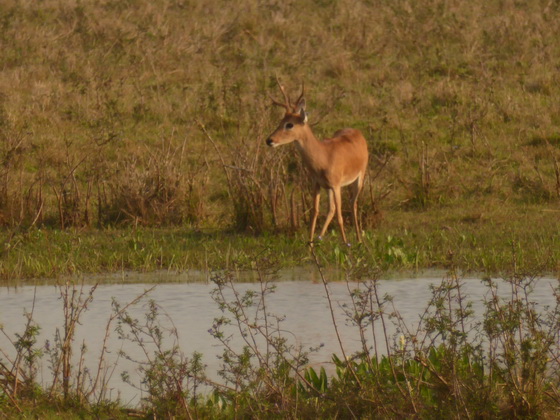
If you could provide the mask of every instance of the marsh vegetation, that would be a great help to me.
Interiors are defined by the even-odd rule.
[[[79,417],[206,418],[350,418],[456,417],[461,418],[554,418],[560,403],[559,353],[560,313],[560,292],[557,280],[536,278],[513,271],[495,279],[462,279],[453,267],[430,286],[411,286],[411,308],[402,308],[403,299],[385,292],[399,281],[379,279],[379,272],[356,260],[345,264],[345,280],[337,282],[337,294],[322,268],[324,256],[313,250],[319,282],[313,286],[315,296],[306,298],[296,284],[298,310],[282,303],[286,298],[275,261],[261,262],[255,268],[256,282],[240,284],[234,271],[213,272],[210,285],[203,285],[206,309],[199,308],[195,328],[183,319],[188,311],[174,309],[182,318],[173,319],[164,300],[155,300],[154,285],[131,296],[129,288],[120,288],[119,297],[102,298],[112,309],[97,310],[97,331],[86,320],[86,315],[99,292],[97,283],[89,286],[68,282],[57,286],[56,306],[61,307],[62,323],[45,343],[39,333],[50,317],[36,315],[35,297],[15,335],[3,328],[2,362],[0,366],[0,407],[6,417],[33,415]],[[305,306],[317,319],[320,338],[311,331],[291,329]],[[204,330],[214,360],[199,352],[186,353],[181,344],[199,339],[197,330]],[[325,339],[333,357],[329,367],[318,365],[315,355],[323,349]],[[131,386],[135,393],[118,391],[124,386],[115,385],[119,373],[123,383]],[[167,299],[178,304],[180,289],[176,289]],[[51,374],[42,377],[39,371],[46,364]]]

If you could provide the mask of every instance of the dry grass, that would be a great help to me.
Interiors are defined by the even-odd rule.
[[[310,210],[305,179],[289,150],[279,155],[263,148],[263,141],[280,117],[269,106],[268,94],[274,91],[274,75],[280,75],[294,89],[305,80],[312,123],[321,120],[315,131],[326,136],[344,125],[363,129],[373,154],[371,183],[362,201],[366,226],[377,224],[380,209],[388,212],[465,206],[472,202],[515,208],[528,204],[556,208],[560,194],[559,150],[560,102],[559,63],[560,52],[559,5],[553,2],[461,1],[266,1],[249,0],[240,4],[217,0],[204,2],[184,1],[7,1],[0,4],[0,223],[6,226],[45,224],[63,227],[128,223],[149,225],[188,224],[204,227],[231,227],[259,231],[275,228],[298,228]]]

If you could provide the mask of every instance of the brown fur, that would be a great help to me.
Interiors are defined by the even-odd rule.
[[[307,122],[305,111],[305,100],[301,96],[293,112],[287,111],[279,126],[270,136],[267,140],[267,145],[276,146],[296,142],[303,160],[309,171],[313,185],[314,197],[314,210],[311,226],[311,242],[313,242],[319,207],[321,187],[327,189],[329,196],[329,211],[319,237],[324,235],[334,215],[336,213],[343,240],[347,243],[341,211],[341,188],[350,185],[352,189],[352,205],[353,217],[357,238],[361,243],[361,236],[358,224],[357,209],[357,201],[359,194],[362,189],[368,162],[368,152],[366,140],[359,130],[348,128],[337,131],[332,138],[321,141],[316,138]]]

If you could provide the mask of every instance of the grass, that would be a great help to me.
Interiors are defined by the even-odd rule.
[[[75,2],[70,1],[33,3],[3,2],[0,71],[0,156],[3,162],[0,180],[0,224],[6,227],[51,227],[194,226],[200,228],[264,232],[301,227],[307,221],[311,205],[306,178],[291,150],[265,151],[264,140],[280,118],[267,97],[275,91],[275,75],[279,74],[291,90],[306,81],[309,109],[318,134],[327,136],[340,127],[353,126],[364,130],[372,156],[370,184],[362,198],[364,227],[375,227],[379,210],[388,214],[417,209],[437,217],[445,209],[481,206],[494,218],[503,206],[512,213],[532,204],[540,210],[558,207],[560,184],[558,172],[559,88],[556,56],[560,56],[560,44],[556,22],[559,7],[528,3],[479,2],[474,5],[457,2],[398,3],[390,2],[364,3],[305,0],[290,6],[276,3],[265,6],[253,0],[235,6],[217,1],[201,4],[179,1]]]
[[[451,249],[464,270],[499,270],[515,245],[539,268],[556,272],[558,218],[560,191],[558,136],[560,125],[558,62],[560,39],[556,22],[558,7],[527,4],[432,2],[414,4],[301,1],[291,6],[247,1],[240,7],[215,1],[199,5],[187,1],[127,2],[3,2],[0,71],[0,213],[4,247],[0,271],[4,279],[53,276],[79,272],[230,267],[235,260],[246,266],[254,255],[267,250],[283,255],[286,266],[308,261],[304,238],[311,207],[307,177],[292,149],[268,150],[263,141],[280,119],[268,97],[275,92],[275,75],[280,75],[291,91],[305,80],[311,121],[319,135],[328,136],[339,127],[354,126],[364,131],[371,154],[370,176],[361,200],[361,222],[368,235],[368,260],[396,269],[443,267]],[[338,245],[328,240],[324,247],[334,250]]]
[[[105,272],[166,270],[179,272],[194,269],[206,271],[219,269],[252,270],[256,261],[272,257],[278,258],[282,267],[305,266],[312,262],[307,242],[307,231],[301,230],[293,234],[282,233],[253,235],[221,231],[196,231],[178,228],[139,228],[124,229],[82,230],[33,229],[4,237],[4,250],[0,265],[0,275],[7,283],[32,278],[51,278],[74,274],[101,273]],[[517,258],[518,269],[551,274],[557,274],[560,249],[557,232],[557,219],[549,212],[528,205],[523,212],[507,213],[495,216],[477,208],[477,214],[463,209],[452,214],[449,209],[427,212],[405,211],[388,214],[377,229],[366,231],[363,245],[355,244],[349,248],[342,245],[336,230],[317,246],[325,256],[325,262],[334,268],[341,267],[348,258],[359,258],[368,264],[390,271],[421,271],[425,269],[444,269],[449,265],[450,253],[456,266],[466,272],[496,275],[510,267],[512,259]]]

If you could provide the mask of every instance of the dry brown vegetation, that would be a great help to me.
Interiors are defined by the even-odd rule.
[[[304,176],[291,150],[275,151],[265,150],[264,139],[280,118],[268,99],[277,74],[294,90],[304,80],[308,90],[308,107],[317,133],[326,136],[346,125],[364,130],[372,155],[370,182],[362,199],[366,227],[376,223],[381,209],[394,214],[414,210],[449,209],[460,221],[507,216],[526,206],[556,211],[560,193],[560,25],[560,5],[553,1],[509,1],[407,0],[336,1],[326,0],[272,1],[103,0],[97,1],[47,0],[39,2],[7,0],[0,3],[0,223],[5,226],[53,225],[58,227],[133,224],[157,225],[188,224],[203,227],[232,227],[255,231],[277,228],[298,228],[306,218],[310,205]]]

